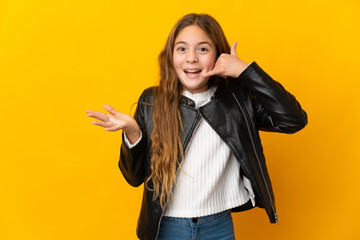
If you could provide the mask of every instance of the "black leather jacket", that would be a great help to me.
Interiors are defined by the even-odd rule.
[[[293,95],[286,91],[281,84],[275,81],[259,67],[256,62],[252,62],[240,75],[237,79],[229,79],[228,84],[223,81],[219,86],[209,102],[196,110],[194,101],[182,95],[180,109],[185,133],[181,135],[184,151],[185,151],[197,125],[202,116],[218,134],[231,150],[240,164],[243,173],[250,180],[255,193],[256,206],[264,208],[268,215],[271,223],[278,222],[277,217],[273,191],[266,165],[258,130],[270,131],[286,133],[295,133],[304,127],[307,123],[307,115]],[[153,111],[153,106],[143,103],[154,103],[154,87],[145,90],[139,99],[139,103],[134,116],[142,132],[142,138],[136,146],[130,149],[122,142],[121,149],[119,167],[127,182],[134,187],[141,185],[151,173],[150,163],[151,155],[151,134],[153,127],[152,115]],[[160,206],[159,197],[153,201],[153,192],[144,187],[142,204],[137,227],[137,236],[143,240],[153,240],[157,238],[163,212]],[[253,207],[249,204],[247,208],[241,207],[231,209],[232,212],[240,211],[249,209]],[[153,188],[151,180],[148,185]]]

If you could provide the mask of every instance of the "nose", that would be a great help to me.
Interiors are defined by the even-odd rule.
[[[192,51],[189,51],[187,55],[186,61],[189,63],[194,63],[198,62],[198,57],[196,53]]]

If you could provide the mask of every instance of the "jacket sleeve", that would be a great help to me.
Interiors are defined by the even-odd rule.
[[[286,133],[294,133],[304,128],[307,124],[307,114],[301,107],[299,103],[294,96],[284,89],[284,87],[278,82],[274,80],[263,70],[259,66],[256,62],[253,62],[239,75],[238,80],[242,81],[245,86],[249,89],[250,96],[253,104],[256,117],[257,128],[261,130]]]
[[[141,185],[144,181],[145,172],[146,152],[146,142],[144,120],[144,105],[142,99],[143,94],[139,99],[137,107],[134,115],[134,119],[135,119],[140,128],[141,134],[142,136],[139,142],[133,147],[129,147],[125,142],[124,136],[125,134],[123,131],[122,135],[122,142],[120,152],[120,157],[118,165],[123,175],[128,183],[132,186],[136,187]]]

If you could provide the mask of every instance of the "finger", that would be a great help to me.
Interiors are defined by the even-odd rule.
[[[115,125],[115,126],[105,128],[105,131],[116,131],[120,129],[119,126]]]
[[[205,77],[212,76],[212,74],[213,76],[212,71],[210,71],[206,73],[202,73],[202,76]]]
[[[114,108],[106,104],[105,103],[104,107],[107,111],[114,115],[117,113],[118,113]]]
[[[207,77],[212,76],[217,74],[219,72],[215,69],[212,70],[203,74],[203,77]]]
[[[115,124],[107,122],[93,121],[92,124],[97,125],[103,127],[111,127]]]
[[[237,42],[234,42],[234,43],[231,48],[231,55],[233,55],[237,56],[236,48],[237,44]]]
[[[105,115],[107,114],[99,112],[93,111],[89,111],[88,109],[87,113],[88,112],[87,116],[96,118],[97,119],[103,121],[107,121],[110,119]]]
[[[204,77],[208,77],[213,75],[212,71],[208,71],[210,72],[204,73],[201,75]]]

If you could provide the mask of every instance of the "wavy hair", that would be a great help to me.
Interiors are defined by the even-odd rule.
[[[152,143],[151,174],[146,181],[146,187],[150,190],[154,191],[153,196],[153,200],[160,196],[160,206],[164,210],[168,201],[172,195],[172,187],[176,179],[177,165],[181,168],[180,164],[184,157],[183,147],[180,136],[183,132],[183,128],[179,105],[183,89],[173,65],[173,55],[175,40],[181,30],[188,26],[196,25],[204,31],[212,41],[216,48],[216,59],[223,53],[230,53],[230,47],[219,23],[212,17],[206,14],[197,14],[193,13],[184,16],[175,24],[168,37],[164,47],[159,55],[158,60],[160,68],[160,80],[155,96],[155,103],[153,117],[154,127],[151,136]],[[217,76],[212,76],[209,80],[209,86],[218,84],[221,77]],[[151,179],[153,183],[153,189],[148,188],[148,183]]]

